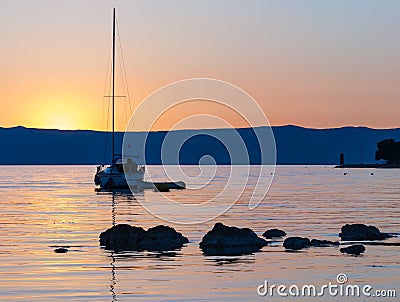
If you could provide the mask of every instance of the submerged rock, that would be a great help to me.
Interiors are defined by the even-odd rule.
[[[125,224],[119,224],[105,231],[100,234],[100,245],[104,246],[107,249],[117,251],[140,251],[144,250],[153,251],[165,251],[177,249],[182,247],[184,243],[189,243],[188,239],[181,234],[170,227],[161,225],[151,228],[147,231],[140,227],[136,227]]]
[[[365,247],[363,245],[359,244],[355,245],[353,245],[343,248],[340,249],[341,254],[342,253],[345,253],[353,255],[359,255],[365,251]]]
[[[261,238],[249,228],[240,228],[227,226],[221,223],[216,223],[211,231],[204,235],[199,245],[200,247],[206,255],[238,255],[254,253],[260,250],[263,246],[267,245],[267,241]]]
[[[288,234],[284,231],[279,229],[273,228],[275,229],[271,229],[264,232],[262,236],[268,239],[274,238],[278,238],[286,236]]]
[[[287,249],[294,250],[299,250],[310,246],[310,241],[308,238],[298,237],[290,237],[284,240],[283,246]]]
[[[320,247],[337,246],[339,245],[339,242],[335,241],[324,240],[312,239],[309,246]]]
[[[375,241],[371,242],[363,242],[364,245],[368,245],[381,246],[400,246],[400,242],[380,242]],[[352,242],[347,243],[350,244],[352,244]],[[356,243],[355,241],[354,243]]]
[[[368,226],[364,224],[347,224],[341,228],[341,233],[339,233],[339,237],[345,241],[351,241],[374,240],[381,240],[393,237],[393,235],[386,233],[381,233],[379,229],[372,225]]]

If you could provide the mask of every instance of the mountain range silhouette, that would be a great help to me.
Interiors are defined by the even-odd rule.
[[[277,155],[277,164],[286,165],[330,165],[339,163],[339,153],[345,153],[345,163],[375,163],[376,142],[389,138],[400,140],[400,128],[386,129],[373,129],[365,127],[347,127],[327,129],[313,129],[290,125],[286,126],[273,126],[272,130],[275,136]],[[0,128],[0,138],[2,143],[0,150],[0,164],[4,165],[55,164],[59,165],[66,164],[89,164],[109,164],[111,157],[111,133],[91,130],[60,130],[27,128],[19,126],[10,128]],[[174,136],[188,135],[192,137],[181,146],[178,157],[180,164],[191,165],[197,165],[201,157],[205,155],[211,155],[217,164],[244,164],[240,162],[232,162],[227,149],[218,139],[209,135],[204,135],[202,130],[177,130],[170,133],[172,140]],[[245,143],[251,164],[261,164],[260,148],[256,137],[252,128],[243,128],[239,129],[220,129],[206,130],[207,133],[228,134],[237,131]],[[167,131],[149,132],[146,148],[146,164],[161,165],[161,147]],[[124,133],[117,131],[115,139],[117,152],[120,152]],[[134,135],[146,135],[142,131]],[[262,131],[264,127],[258,127],[257,131]]]

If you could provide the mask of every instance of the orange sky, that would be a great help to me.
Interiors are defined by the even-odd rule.
[[[273,125],[293,124],[320,128],[359,125],[377,128],[400,127],[398,115],[400,108],[400,31],[400,1],[266,1],[260,0],[244,1],[83,1],[13,1],[5,0],[0,11],[0,28],[2,40],[0,47],[1,67],[0,71],[1,95],[0,127],[21,125],[29,127],[71,129],[107,129],[107,99],[103,99],[110,53],[112,7],[117,7],[118,20],[132,105],[134,107],[150,93],[171,82],[196,77],[217,78],[234,84],[248,92],[260,105]],[[157,124],[157,129],[169,129],[179,117],[201,113],[217,114],[233,123],[235,127],[245,126],[242,121],[229,113],[203,104],[195,103],[190,107],[175,108],[176,112],[167,113]],[[124,99],[118,99],[118,129],[123,130],[127,121],[126,110],[129,106]],[[199,119],[191,128],[211,128],[219,125],[203,124]],[[127,94],[118,85],[118,94]]]

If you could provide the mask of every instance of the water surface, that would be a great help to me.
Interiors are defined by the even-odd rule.
[[[282,300],[280,297],[258,297],[256,288],[267,279],[271,284],[326,284],[330,281],[334,282],[338,273],[346,273],[351,283],[372,285],[378,289],[398,289],[400,264],[399,247],[387,246],[366,246],[367,252],[359,257],[343,256],[336,247],[312,248],[293,253],[285,252],[280,241],[264,247],[261,252],[246,256],[224,257],[204,256],[198,246],[203,235],[218,221],[231,225],[251,228],[260,235],[267,229],[277,227],[286,231],[289,236],[306,236],[310,238],[337,240],[340,227],[347,223],[371,223],[386,232],[400,232],[399,207],[400,185],[400,170],[353,169],[344,171],[327,166],[278,166],[269,194],[256,209],[249,210],[247,193],[226,213],[212,221],[193,225],[171,224],[157,218],[145,211],[133,196],[117,193],[95,192],[93,182],[94,166],[3,166],[0,181],[1,209],[0,240],[0,300],[43,301],[58,299],[80,301],[90,300],[103,301],[189,301]],[[170,224],[190,239],[190,243],[179,251],[162,254],[144,252],[115,254],[99,247],[98,235],[114,223],[126,223],[147,228],[160,224]],[[221,167],[211,185],[195,192],[189,190],[169,192],[170,196],[181,202],[204,202],[224,185],[230,167]],[[146,191],[137,196],[147,200],[158,201],[160,192]],[[59,246],[69,246],[69,253],[57,254],[52,251]],[[191,170],[195,175],[197,167],[186,167]],[[399,242],[397,238],[388,241]]]

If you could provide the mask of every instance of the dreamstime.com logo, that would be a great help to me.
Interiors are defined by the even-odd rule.
[[[147,211],[160,218],[173,223],[188,224],[201,223],[215,218],[229,210],[245,192],[250,194],[248,201],[249,210],[257,207],[267,194],[274,175],[276,160],[276,150],[274,136],[268,120],[264,112],[258,104],[248,93],[234,85],[220,80],[204,78],[196,78],[176,82],[160,88],[142,101],[132,115],[124,135],[122,153],[125,158],[134,157],[139,159],[139,163],[148,165],[148,154],[155,154],[151,148],[160,149],[149,142],[149,134],[163,118],[170,119],[174,118],[174,124],[162,140],[161,153],[161,165],[167,181],[185,181],[187,190],[185,194],[195,200],[198,193],[219,176],[217,172],[217,159],[213,157],[213,148],[210,147],[210,153],[202,154],[198,161],[198,175],[188,175],[180,161],[182,150],[197,139],[201,143],[200,137],[215,141],[225,150],[230,160],[229,171],[221,190],[207,191],[207,200],[197,203],[183,203],[173,198],[174,194],[160,193],[162,200],[152,200],[139,195],[136,199]],[[249,135],[251,142],[245,140],[244,135],[231,124],[235,119],[243,122],[251,131]],[[171,131],[178,129],[194,129],[193,124],[199,128],[208,128],[218,124],[222,130]],[[261,165],[251,171],[251,157],[255,154]],[[135,189],[137,180],[125,175],[131,190]],[[153,177],[152,166],[147,166],[146,179],[151,182]],[[147,133],[135,132],[134,129],[146,129]],[[195,112],[194,107],[200,105],[201,110]],[[207,146],[202,145],[200,149],[205,150]],[[207,108],[214,109],[207,112]]]
[[[322,297],[326,296],[337,297],[368,297],[391,298],[396,297],[396,289],[391,289],[387,290],[383,289],[377,290],[379,289],[374,290],[372,286],[367,284],[363,285],[352,284],[348,284],[348,278],[346,274],[341,273],[337,275],[336,283],[328,282],[330,283],[317,286],[308,284],[300,286],[296,285],[287,285],[279,284],[281,285],[269,284],[266,279],[263,284],[260,284],[257,288],[257,292],[259,296],[268,297],[278,296],[283,297]]]

